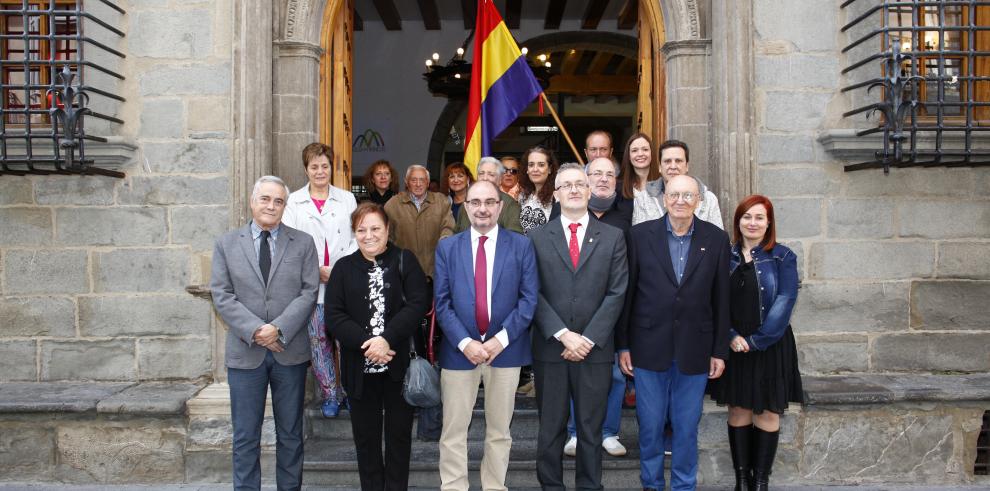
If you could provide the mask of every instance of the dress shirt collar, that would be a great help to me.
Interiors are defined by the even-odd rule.
[[[672,235],[676,237],[688,237],[692,236],[695,226],[695,220],[692,214],[691,220],[691,224],[689,230],[683,235],[679,236],[674,232],[670,223],[669,216],[669,212],[664,218],[665,223],[667,232]]]
[[[487,233],[483,235],[489,238],[487,243],[494,244],[497,240],[499,229],[498,224]],[[472,245],[477,244],[482,234],[472,227],[470,229],[470,236]]]
[[[254,240],[258,240],[263,230],[252,220],[250,224],[250,228],[252,233],[252,237]],[[271,237],[273,240],[277,240],[279,232],[282,226],[281,221],[275,228],[270,231]]]
[[[573,223],[579,223],[584,230],[586,230],[589,222],[589,215],[586,211],[585,213],[581,218],[576,221],[572,221],[562,214],[561,213],[560,218],[564,231],[569,237],[570,231],[569,225]],[[580,227],[579,230],[583,230]]]

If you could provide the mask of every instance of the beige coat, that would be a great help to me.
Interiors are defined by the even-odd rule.
[[[454,221],[448,200],[442,193],[428,192],[420,210],[417,210],[408,192],[404,191],[389,199],[384,208],[389,218],[390,237],[396,246],[412,251],[417,258],[424,272],[429,276],[433,277],[434,259],[436,246],[440,239],[454,234]]]

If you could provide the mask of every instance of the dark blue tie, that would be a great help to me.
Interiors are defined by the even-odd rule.
[[[270,236],[270,231],[262,231],[260,238],[261,239],[259,251],[259,265],[265,285],[267,285],[271,266],[271,257],[270,248],[268,240]]]

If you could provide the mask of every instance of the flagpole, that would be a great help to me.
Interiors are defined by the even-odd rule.
[[[546,96],[545,92],[541,92],[541,96],[549,109],[553,118],[563,134],[572,151],[575,155],[581,165],[585,164],[581,156],[570,137],[567,131],[556,112],[553,105]]]

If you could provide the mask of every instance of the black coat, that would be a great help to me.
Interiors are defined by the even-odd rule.
[[[617,329],[616,349],[629,349],[634,366],[654,371],[666,371],[674,359],[684,374],[708,373],[711,357],[726,359],[728,355],[729,333],[729,269],[730,246],[727,234],[714,225],[696,218],[688,258],[681,283],[677,283],[669,251],[665,218],[641,223],[631,227],[628,252],[629,266],[629,290],[623,316]]]
[[[340,370],[341,383],[348,394],[360,399],[362,393],[365,358],[360,346],[372,336],[368,332],[371,315],[368,301],[369,289],[369,274],[374,264],[363,257],[359,250],[341,259],[334,265],[325,293],[325,317],[327,329],[341,344]],[[389,244],[385,252],[376,257],[376,261],[384,270],[384,293],[386,301],[384,338],[396,354],[388,365],[387,375],[394,381],[402,380],[409,365],[410,340],[430,308],[431,297],[424,273],[412,252]],[[400,256],[402,273],[400,278]]]

